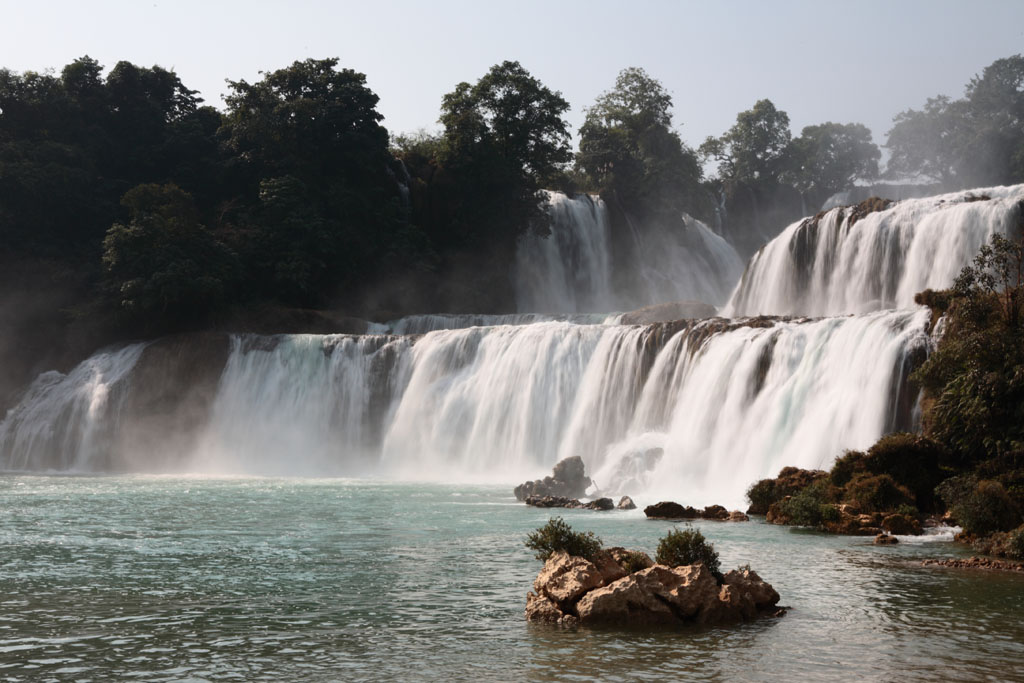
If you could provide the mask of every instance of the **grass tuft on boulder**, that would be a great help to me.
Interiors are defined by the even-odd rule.
[[[718,553],[714,550],[714,546],[708,542],[700,531],[688,526],[683,529],[672,529],[659,542],[656,553],[655,562],[670,567],[703,564],[716,578],[721,583],[724,579],[720,569],[720,562]]]
[[[525,543],[526,547],[536,552],[535,558],[545,562],[554,552],[563,551],[571,555],[590,560],[602,549],[602,541],[591,532],[576,532],[560,517],[553,517],[545,525],[528,534]]]

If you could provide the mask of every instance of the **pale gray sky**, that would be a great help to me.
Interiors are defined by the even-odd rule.
[[[1024,52],[1024,1],[905,0],[834,2],[802,0],[612,1],[483,2],[453,1],[272,2],[256,0],[35,2],[0,0],[0,65],[17,71],[55,69],[87,53],[109,69],[121,58],[141,65],[174,68],[188,87],[198,89],[209,103],[220,106],[226,79],[256,80],[260,70],[272,70],[308,57],[338,56],[342,65],[366,73],[391,132],[436,129],[441,96],[462,80],[476,81],[491,65],[506,59],[517,60],[552,89],[560,90],[573,107],[569,117],[575,133],[583,118],[583,109],[612,84],[619,69],[638,65],[663,82],[675,98],[675,121],[684,140],[696,146],[708,135],[718,135],[758,99],[768,97],[789,114],[795,135],[805,125],[827,121],[865,123],[882,144],[893,115],[938,93],[960,96],[967,80],[997,58]]]

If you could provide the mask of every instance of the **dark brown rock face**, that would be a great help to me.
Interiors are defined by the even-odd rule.
[[[573,499],[557,496],[540,496],[530,495],[524,501],[528,506],[547,508],[589,509],[603,511],[611,510],[616,508],[611,498],[599,498],[589,502],[584,503],[577,499]]]
[[[694,519],[700,517],[700,512],[694,508],[689,506],[685,506],[671,501],[663,501],[646,507],[644,511],[646,516],[653,519]]]
[[[670,501],[663,501],[653,505],[647,506],[644,511],[646,516],[650,519],[680,520],[687,519],[702,519],[724,521],[748,521],[749,517],[738,511],[731,512],[722,506],[718,505],[707,506],[702,510],[698,510],[690,506],[686,506]]]
[[[571,498],[579,498],[585,495],[587,489],[592,483],[585,473],[585,466],[580,456],[575,456],[564,459],[555,465],[552,475],[539,480],[525,482],[514,489],[514,494],[518,500],[525,500],[531,496],[549,496]]]

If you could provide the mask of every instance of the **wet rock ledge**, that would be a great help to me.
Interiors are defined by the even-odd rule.
[[[699,519],[740,522],[750,520],[747,515],[739,511],[730,511],[719,505],[708,506],[701,510],[669,501],[664,501],[648,506],[644,510],[646,518],[664,520],[680,520]]]
[[[747,566],[725,573],[721,584],[703,564],[673,567],[653,563],[646,554],[621,548],[612,548],[598,552],[591,561],[562,552],[552,554],[534,581],[533,592],[528,593],[525,613],[527,621],[566,625],[680,625],[687,624],[716,625],[736,623],[764,616],[782,616],[786,610],[777,607],[780,595]]]

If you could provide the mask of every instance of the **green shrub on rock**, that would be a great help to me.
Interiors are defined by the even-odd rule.
[[[775,489],[775,479],[763,479],[754,483],[746,492],[746,496],[751,504],[747,511],[748,514],[766,514],[770,506],[778,500]]]
[[[835,492],[828,479],[821,479],[803,489],[780,504],[780,511],[783,517],[788,518],[790,524],[801,526],[818,526],[825,521],[839,521],[839,512],[832,504]]]
[[[708,543],[700,531],[687,526],[684,530],[674,529],[659,541],[655,559],[656,563],[672,567],[699,564],[703,564],[721,583],[722,579],[719,557],[712,544]]]
[[[838,487],[843,487],[852,479],[855,474],[865,471],[865,454],[859,451],[847,450],[841,456],[837,458],[829,474],[829,477],[832,484]]]
[[[548,523],[528,535],[525,544],[527,548],[536,551],[535,557],[545,562],[554,552],[563,551],[572,556],[576,556],[591,560],[602,547],[602,541],[591,532],[576,532],[560,517],[549,519]]]
[[[1015,528],[1021,522],[1021,514],[1001,484],[991,480],[978,481],[976,477],[969,475],[963,475],[947,480],[937,487],[936,491],[949,506],[952,513],[967,534],[974,535],[983,535]]]
[[[1008,556],[1014,559],[1024,560],[1024,524],[1013,531],[1009,533],[1006,545],[1006,551]]]
[[[939,444],[925,437],[908,433],[895,433],[883,437],[868,450],[864,458],[864,468],[872,474],[889,474],[896,483],[908,489],[913,496],[915,505],[921,510],[936,511],[935,487],[943,480],[944,476],[940,468],[941,464],[948,461],[949,457],[945,449]]]
[[[628,551],[621,563],[624,570],[631,574],[649,567],[650,560],[643,552],[635,551]]]
[[[903,505],[913,505],[914,497],[907,488],[896,483],[891,475],[885,474],[874,475],[862,473],[853,477],[845,488],[845,495],[848,501],[854,504],[863,512],[884,512],[894,510]]]

